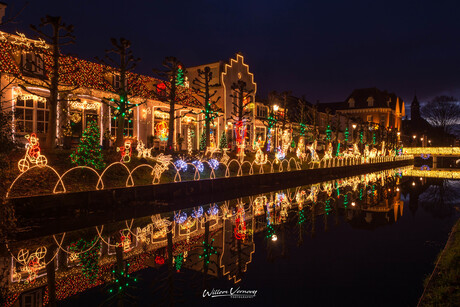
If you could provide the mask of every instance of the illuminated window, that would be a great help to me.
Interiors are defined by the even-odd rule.
[[[48,122],[49,110],[48,101],[43,99],[36,100],[32,98],[26,99],[22,99],[21,97],[17,97],[15,105],[15,128],[16,132],[25,133],[46,133],[48,129]]]

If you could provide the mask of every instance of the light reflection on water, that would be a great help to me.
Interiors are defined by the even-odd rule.
[[[182,300],[188,305],[235,303],[229,298],[202,298],[203,289],[219,288],[223,290],[238,286],[242,289],[259,290],[250,303],[280,304],[291,298],[304,301],[310,305],[414,305],[422,290],[422,279],[431,271],[433,262],[458,214],[454,208],[457,204],[458,182],[423,178],[413,185],[413,178],[402,178],[402,170],[391,170],[242,198],[195,208],[92,228],[31,242],[22,242],[10,246],[10,250],[17,260],[19,251],[26,248],[32,252],[41,246],[60,245],[60,249],[48,248],[48,252],[60,251],[56,255],[58,287],[57,296],[61,299],[89,288],[95,288],[80,295],[63,301],[65,306],[88,304],[92,306],[109,299],[108,304],[115,304],[118,299],[134,296],[141,306],[159,302],[168,304]],[[24,261],[13,261],[14,277],[12,291],[25,289],[46,284],[44,259],[40,259],[34,268]],[[91,283],[82,263],[85,258],[77,253],[89,248],[74,248],[78,241],[94,243],[100,269]],[[138,282],[119,291],[112,272],[115,265],[117,249],[123,252],[126,273],[139,278]],[[237,303],[249,303],[242,298]]]

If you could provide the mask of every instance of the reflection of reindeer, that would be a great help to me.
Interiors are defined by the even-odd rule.
[[[24,158],[19,161],[18,165],[19,171],[23,172],[29,169],[29,164],[35,164],[42,167],[47,164],[47,158],[43,155],[41,155],[38,139],[35,133],[32,133],[30,136],[26,134],[25,138],[29,141],[26,145],[26,153]]]

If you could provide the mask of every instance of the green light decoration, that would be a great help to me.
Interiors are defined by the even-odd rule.
[[[97,123],[94,121],[90,121],[88,126],[83,133],[78,146],[76,150],[72,153],[70,157],[72,163],[82,166],[91,166],[97,169],[103,169],[105,166],[100,145],[100,132]]]
[[[300,123],[300,136],[304,136],[307,129],[306,126],[306,124]]]
[[[363,190],[361,187],[359,194],[359,200],[361,201],[363,197]]]
[[[340,146],[341,144],[339,140],[337,147],[336,156],[338,157],[340,154]]]
[[[330,199],[328,199],[327,201],[326,199],[325,206],[325,212],[328,216],[329,214],[329,213],[331,210]]]
[[[344,201],[343,204],[344,202],[344,207],[347,208],[348,202],[348,194],[345,194],[344,197]]]
[[[299,215],[298,224],[301,225],[306,222],[306,219],[304,209],[300,210],[299,211]]]
[[[373,145],[377,144],[376,143],[376,135],[374,131],[373,136]]]
[[[200,142],[199,147],[200,145],[200,150],[205,150],[206,148],[206,133],[203,129],[203,131],[200,138]]]
[[[117,271],[114,267],[112,270],[113,282],[107,285],[109,294],[110,293],[114,295],[110,297],[108,301],[112,301],[112,300],[117,298],[117,296],[122,295],[131,296],[127,292],[128,289],[133,288],[136,282],[137,282],[137,278],[130,275],[129,272],[129,268],[130,264],[128,262],[125,269],[121,271]]]
[[[272,224],[267,224],[266,231],[267,229],[267,233],[266,237],[267,239],[271,239],[272,237],[275,233],[275,232],[274,228]]]
[[[225,131],[223,131],[221,137],[220,136],[219,147],[221,149],[223,149],[228,147],[226,134]]]
[[[294,140],[292,140],[291,145],[292,148],[295,148],[296,146],[296,144]]]
[[[361,129],[359,137],[360,139],[360,143],[363,144],[363,141],[364,133]]]
[[[328,123],[326,130],[326,140],[331,140],[332,133],[330,125]]]
[[[349,132],[348,127],[346,127],[344,134],[345,138],[345,142],[348,142]]]
[[[97,236],[90,242],[88,242],[83,239],[81,239],[76,242],[71,243],[69,248],[71,252],[78,253],[78,260],[82,267],[82,272],[91,284],[95,283],[98,277],[99,268],[98,264],[99,258],[99,253],[101,245]]]
[[[210,263],[210,259],[211,255],[217,255],[217,250],[213,247],[214,239],[212,239],[211,244],[207,243],[204,240],[203,243],[203,253],[198,256],[200,257],[198,258],[203,259],[204,263],[206,266]]]
[[[184,73],[184,69],[183,71],[182,66],[178,66],[177,74],[176,79],[176,85],[184,86],[185,78]]]
[[[182,253],[178,255],[174,258],[175,266],[175,268],[177,272],[180,272],[181,267],[182,268],[184,257],[183,259],[183,255]]]

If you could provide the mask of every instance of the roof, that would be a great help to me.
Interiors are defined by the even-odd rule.
[[[352,109],[375,108],[390,108],[396,111],[396,107],[398,104],[399,110],[397,111],[402,112],[403,105],[403,101],[400,97],[393,93],[389,93],[386,91],[382,91],[374,87],[375,88],[369,88],[355,89],[346,99],[342,109]],[[349,102],[354,100],[354,107],[350,107]],[[373,100],[373,103],[370,107],[369,102],[371,100]]]
[[[336,110],[338,110],[346,108],[347,106],[345,102],[338,102],[320,103],[318,102],[316,105],[318,112],[322,112],[325,113],[326,111],[326,109],[330,109],[331,114],[334,114]]]
[[[115,93],[116,92],[111,83],[106,81],[104,76],[109,71],[116,71],[115,68],[70,56],[62,56],[61,59],[60,83],[91,89]],[[15,59],[15,55],[24,52],[31,52],[40,53],[43,58],[45,74],[47,77],[51,71],[52,61],[51,53],[48,48],[43,42],[31,40],[21,36],[10,35],[5,33],[0,32],[0,72],[10,74],[22,76],[21,69]],[[158,98],[152,93],[153,85],[167,82],[162,80],[149,76],[128,72],[128,90],[132,96],[148,99],[158,100]],[[178,100],[185,99],[179,104],[195,107],[201,106],[193,95],[193,89],[178,86]]]

